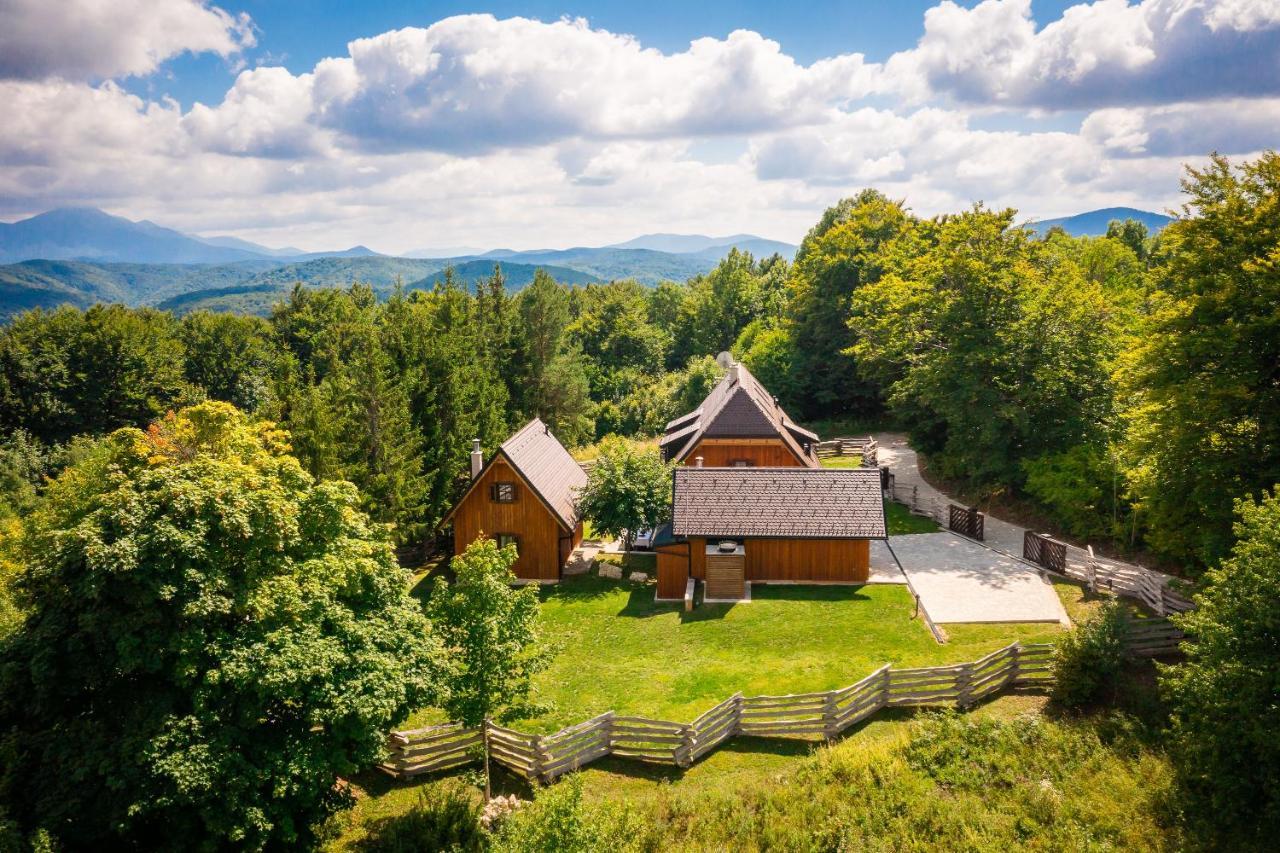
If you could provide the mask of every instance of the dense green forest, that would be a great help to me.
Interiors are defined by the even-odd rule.
[[[5,512],[17,515],[83,441],[204,398],[226,401],[288,429],[296,455],[312,475],[355,482],[369,512],[404,545],[428,540],[461,484],[471,437],[492,448],[527,417],[542,416],[568,445],[588,443],[611,433],[645,437],[697,402],[717,377],[711,356],[732,349],[797,417],[813,422],[899,425],[940,475],[962,481],[978,494],[1009,494],[1033,501],[1068,534],[1154,552],[1175,568],[1196,574],[1230,547],[1233,502],[1280,482],[1280,337],[1275,270],[1277,157],[1233,167],[1220,159],[1187,175],[1183,216],[1154,238],[1137,222],[1116,223],[1104,238],[1075,238],[1056,230],[1041,238],[1014,225],[1016,213],[981,207],[923,220],[896,201],[870,190],[828,209],[803,241],[794,262],[733,252],[708,274],[650,288],[628,280],[574,287],[542,273],[514,295],[500,267],[474,293],[447,274],[429,290],[390,292],[358,284],[342,291],[296,288],[264,318],[195,312],[182,316],[116,306],[26,312],[0,333],[0,418]]]

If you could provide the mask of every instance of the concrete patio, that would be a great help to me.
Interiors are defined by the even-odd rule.
[[[890,537],[888,545],[897,556],[924,609],[935,623],[1020,622],[1057,622],[1069,627],[1069,620],[1060,599],[1049,581],[1029,565],[953,533],[939,532]]]

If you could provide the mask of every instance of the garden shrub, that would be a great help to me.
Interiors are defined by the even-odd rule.
[[[371,853],[474,853],[486,849],[486,836],[480,821],[482,808],[475,794],[460,783],[452,781],[427,787],[419,796],[417,803],[404,814],[380,822],[361,845],[362,849]]]
[[[1055,647],[1053,698],[1063,707],[1078,707],[1097,700],[1104,689],[1114,687],[1115,680],[1125,664],[1125,647],[1128,630],[1125,604],[1118,599],[1108,599],[1090,620],[1078,625],[1061,639]]]

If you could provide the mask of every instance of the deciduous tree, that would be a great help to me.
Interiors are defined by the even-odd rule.
[[[147,430],[118,430],[58,478],[24,529],[19,587],[28,612],[22,627],[0,649],[0,730],[5,756],[0,796],[28,830],[43,826],[72,848],[107,845],[155,849],[254,849],[307,846],[319,821],[352,801],[338,780],[380,759],[387,730],[415,708],[438,700],[439,644],[405,584],[388,542],[359,510],[356,490],[348,483],[315,481],[288,453],[287,436],[266,423],[251,423],[229,404],[209,402],[170,416]]]

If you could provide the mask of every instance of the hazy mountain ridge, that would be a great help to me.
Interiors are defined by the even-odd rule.
[[[1110,221],[1135,219],[1141,222],[1153,233],[1157,232],[1173,221],[1172,217],[1163,214],[1126,207],[1114,207],[1089,211],[1071,216],[1028,222],[1027,227],[1040,234],[1044,234],[1053,227],[1060,227],[1074,236],[1105,236]]]
[[[83,307],[98,302],[153,305],[184,311],[202,307],[263,313],[297,282],[313,287],[344,287],[361,280],[384,294],[399,280],[408,289],[430,287],[451,264],[459,281],[468,284],[491,275],[496,262],[502,265],[509,289],[520,290],[540,267],[562,282],[576,284],[631,278],[652,286],[663,280],[681,281],[709,272],[734,247],[759,257],[779,253],[791,258],[796,246],[743,233],[726,237],[665,233],[646,234],[612,246],[533,250],[494,249],[483,253],[450,257],[398,257],[380,254],[362,245],[336,252],[301,253],[295,248],[275,249],[235,237],[195,237],[146,221],[135,222],[90,208],[62,208],[11,224],[0,223],[0,261],[35,250],[48,250],[50,257],[0,265],[0,318],[31,308],[69,304]],[[1121,206],[1027,224],[1041,234],[1056,225],[1075,235],[1102,235],[1111,220],[1136,218],[1154,232],[1173,220],[1161,214]],[[119,260],[130,253],[137,258],[170,258],[166,260]],[[85,259],[96,252],[107,258]]]

